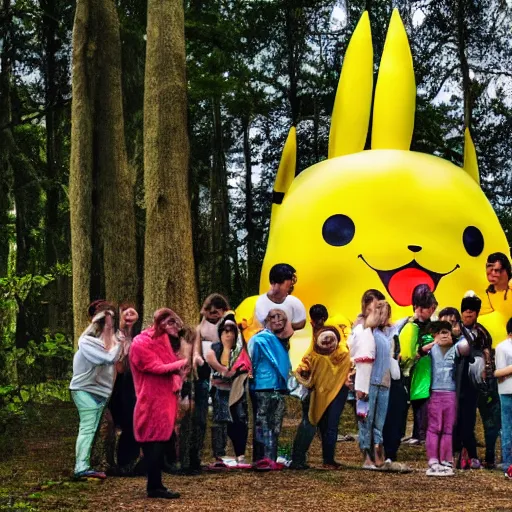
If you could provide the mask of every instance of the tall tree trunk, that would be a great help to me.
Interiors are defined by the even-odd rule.
[[[64,199],[61,186],[63,179],[62,151],[64,134],[60,131],[63,121],[64,108],[58,106],[62,101],[59,76],[59,64],[57,58],[57,53],[61,47],[58,37],[59,12],[56,0],[40,0],[40,4],[43,15],[42,21],[44,58],[44,72],[45,102],[47,110],[45,118],[46,140],[46,173],[45,186],[46,196],[44,229],[45,233],[45,268],[48,272],[59,262],[68,262],[70,257],[69,246],[65,241],[69,228],[67,221],[59,211],[59,206]],[[71,320],[68,306],[70,299],[70,277],[62,275],[58,275],[56,280],[46,287],[45,295],[48,305],[48,328],[51,333],[62,332],[71,334]]]
[[[59,219],[57,206],[60,201],[60,187],[57,181],[58,170],[56,144],[57,144],[56,135],[57,114],[55,108],[59,98],[59,92],[56,71],[56,53],[58,49],[56,34],[58,26],[58,20],[55,5],[55,0],[41,0],[41,7],[43,14],[43,42],[45,50],[45,68],[44,72],[45,92],[45,103],[48,110],[45,117],[46,137],[46,157],[47,161],[46,178],[46,193],[45,240],[46,267],[50,268],[56,264],[58,260]]]
[[[210,283],[211,289],[228,296],[231,294],[231,277],[229,251],[229,197],[227,187],[227,171],[223,143],[221,108],[220,98],[216,96],[212,101],[213,128],[212,141],[212,164],[210,172],[210,192],[211,204],[210,227]]]
[[[462,78],[463,96],[464,128],[470,128],[472,124],[472,111],[473,105],[472,90],[472,86],[468,61],[466,55],[466,47],[467,43],[466,36],[466,25],[467,21],[465,15],[465,0],[456,0],[457,39],[458,45],[458,51],[461,69]]]
[[[189,169],[188,165],[189,147],[187,132],[186,60],[185,53],[183,1],[179,0],[148,0],[148,19],[144,109],[145,189],[146,217],[144,287],[144,321],[149,322],[155,309],[165,306],[173,308],[188,324],[196,323],[198,307],[193,254],[190,203],[188,184]]]
[[[113,0],[77,0],[73,40],[73,69],[72,140],[70,178],[70,199],[73,273],[73,305],[75,338],[87,323],[87,306],[90,300],[105,294],[108,300],[137,302],[137,274],[133,186],[135,177],[127,162],[124,132],[121,81],[121,59],[118,18]]]
[[[243,145],[245,168],[245,227],[247,234],[247,295],[258,293],[259,271],[259,267],[256,256],[255,245],[255,229],[253,215],[253,197],[252,174],[252,159],[250,141],[250,122],[248,117],[242,117]]]
[[[287,3],[285,10],[285,25],[287,49],[287,67],[289,83],[288,97],[291,110],[291,119],[292,125],[296,126],[299,121],[300,111],[300,104],[298,96],[298,77],[300,65],[300,41],[299,25],[301,22],[299,19],[303,14],[302,8],[295,6],[293,2]]]
[[[2,42],[0,58],[0,173],[0,277],[6,276],[8,272],[8,263],[10,247],[10,241],[9,212],[12,208],[11,190],[12,186],[12,176],[11,155],[14,143],[11,127],[11,70],[12,36],[11,32],[12,22],[11,0],[2,0],[0,13],[3,21],[0,27],[0,38]]]

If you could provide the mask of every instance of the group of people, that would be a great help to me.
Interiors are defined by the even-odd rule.
[[[179,494],[163,487],[162,470],[177,470],[186,474],[199,474],[204,468],[214,471],[251,468],[261,471],[308,468],[307,453],[316,433],[320,433],[324,467],[336,470],[341,466],[335,457],[339,421],[346,401],[352,404],[358,424],[363,467],[370,470],[408,471],[397,459],[400,443],[426,444],[429,476],[453,476],[455,466],[464,469],[496,468],[496,441],[501,432],[502,469],[511,478],[512,474],[512,318],[507,325],[508,338],[494,348],[489,333],[477,322],[482,300],[472,293],[461,299],[460,310],[450,304],[439,311],[435,296],[427,285],[417,285],[412,294],[413,315],[391,324],[391,307],[379,290],[367,290],[362,296],[361,311],[352,326],[329,325],[329,313],[323,304],[313,305],[308,312],[313,334],[311,343],[297,369],[292,369],[288,352],[292,334],[306,326],[307,314],[303,303],[291,294],[297,279],[295,269],[287,264],[277,264],[269,271],[270,289],[256,300],[255,317],[261,328],[244,341],[244,325],[239,324],[225,297],[212,293],[203,304],[200,323],[195,329],[188,327],[172,309],[164,308],[155,311],[152,325],[135,337],[132,332],[139,316],[132,304],[117,306],[105,301],[96,301],[89,307],[90,324],[80,337],[73,364],[73,377],[69,388],[81,418],[76,446],[75,477],[106,478],[104,473],[91,469],[91,450],[101,419],[107,409],[120,432],[114,474],[131,475],[142,467],[147,475],[147,497],[176,498]],[[303,414],[295,436],[290,463],[278,458],[279,438],[288,394],[301,400]],[[494,253],[487,258],[488,293],[507,296],[512,272],[509,259],[503,253]],[[475,433],[477,410],[481,413],[485,435],[485,462],[478,461]],[[201,462],[211,402],[211,437],[213,461],[205,467]],[[249,429],[248,398],[252,407],[253,430],[252,465],[245,460]],[[413,410],[414,425],[411,439],[404,440],[409,404]],[[228,438],[236,456],[226,458]]]

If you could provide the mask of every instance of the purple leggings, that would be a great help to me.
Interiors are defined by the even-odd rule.
[[[452,436],[457,414],[456,391],[432,391],[428,406],[428,424],[426,440],[426,452],[429,464],[436,462],[452,462],[453,455]]]

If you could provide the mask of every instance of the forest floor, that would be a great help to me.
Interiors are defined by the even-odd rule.
[[[324,511],[398,511],[402,512],[423,511],[512,511],[512,484],[498,471],[458,471],[454,478],[435,479],[425,476],[426,463],[424,449],[420,447],[402,447],[399,453],[401,460],[415,470],[407,474],[387,473],[361,470],[359,453],[356,441],[337,443],[337,459],[346,465],[339,471],[321,470],[320,443],[316,438],[310,452],[309,463],[316,468],[308,471],[287,470],[261,474],[253,472],[208,473],[194,477],[165,475],[164,484],[181,493],[181,500],[171,501],[145,499],[145,478],[109,478],[101,482],[75,482],[71,480],[78,416],[72,403],[59,402],[51,406],[40,406],[32,410],[28,421],[0,439],[0,510],[53,511],[70,511],[81,510],[97,512],[115,510],[146,511],[159,510],[202,511],[224,511],[228,508],[251,511],[290,511],[320,509]],[[290,446],[300,417],[298,405],[292,398],[284,426],[281,444]],[[355,425],[351,407],[346,407],[340,426],[340,433],[354,433]],[[479,424],[479,439],[483,435]]]

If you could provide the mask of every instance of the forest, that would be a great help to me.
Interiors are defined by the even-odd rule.
[[[293,124],[298,134],[297,173],[326,158],[330,120],[344,53],[351,34],[364,9],[370,14],[376,71],[392,9],[399,8],[412,48],[418,94],[412,150],[433,154],[462,165],[464,127],[470,127],[477,150],[483,188],[512,243],[512,7],[504,0],[188,0],[184,2],[148,0],[0,0],[0,434],[27,401],[47,397],[66,398],[75,338],[86,321],[86,304],[98,298],[135,303],[145,323],[158,306],[171,303],[189,324],[197,323],[200,303],[212,290],[225,294],[234,307],[244,298],[257,293],[269,224],[273,184],[287,132]]]

